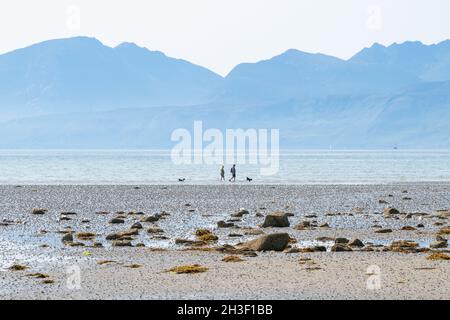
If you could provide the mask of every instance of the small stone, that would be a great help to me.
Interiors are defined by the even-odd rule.
[[[376,233],[381,233],[379,234],[386,233],[392,233],[392,229],[382,229],[374,231]]]
[[[125,222],[124,219],[120,218],[114,218],[110,220],[109,223],[112,224],[123,224]]]
[[[307,229],[311,227],[311,222],[309,221],[303,221],[299,223],[295,228],[295,229],[300,230],[302,230]]]
[[[355,239],[351,240],[348,244],[350,247],[364,247],[364,243],[359,239]]]
[[[121,247],[132,247],[132,245],[131,241],[127,240],[115,240],[117,241],[113,241],[112,246]]]
[[[66,233],[68,234],[63,235],[61,239],[62,242],[64,243],[69,242],[73,242],[74,239],[72,234],[70,233]]]
[[[46,209],[35,208],[33,209],[32,210],[32,214],[37,215],[45,215],[43,214],[47,213],[48,210]]]
[[[152,234],[157,233],[164,233],[164,232],[161,228],[155,227],[151,228],[150,227],[147,231],[147,232]]]
[[[230,223],[223,221],[218,221],[217,224],[218,228],[229,228],[234,226],[234,223]]]
[[[336,238],[335,241],[336,244],[347,244],[351,241],[345,238]]]
[[[401,213],[397,210],[398,209],[388,207],[384,209],[383,213],[385,217],[390,217],[392,215],[397,215]]]
[[[233,214],[230,215],[233,217],[242,217],[244,215],[249,214],[249,211],[243,208],[242,207],[239,211]]]
[[[346,252],[353,251],[348,245],[342,244],[335,244],[331,249],[332,252]]]
[[[144,222],[156,222],[161,218],[157,215],[152,215],[154,216],[149,216],[142,219],[141,221]]]
[[[138,222],[134,223],[131,227],[131,229],[142,229],[143,227],[141,223]]]

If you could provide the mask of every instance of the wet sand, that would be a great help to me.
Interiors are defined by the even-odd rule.
[[[4,299],[446,299],[450,298],[450,261],[433,261],[426,258],[433,252],[448,252],[450,248],[429,249],[440,229],[449,226],[450,184],[424,183],[418,184],[368,185],[263,186],[259,185],[189,186],[0,186],[0,296]],[[247,234],[249,230],[268,233],[287,232],[293,240],[289,247],[300,249],[317,245],[326,246],[327,252],[275,252],[257,252],[255,257],[240,255],[244,262],[222,262],[226,254],[213,250],[225,244],[234,245],[260,236]],[[113,247],[105,237],[113,232],[129,230],[132,224],[165,210],[169,215],[155,222],[141,222],[144,228],[132,237],[131,243],[134,247]],[[201,247],[211,251],[185,250],[191,246],[174,244],[177,238],[195,240],[195,231],[198,227],[210,229],[220,238]],[[266,215],[275,211],[290,212],[290,228],[258,228]],[[354,248],[352,252],[330,252],[334,238],[359,238],[366,247]],[[92,240],[73,240],[84,247],[72,247],[61,242],[62,231],[96,233]],[[394,252],[388,247],[395,240],[412,240],[425,252],[415,251],[411,253]],[[198,264],[207,268],[206,272],[195,274],[177,274],[165,271],[173,267],[187,264]],[[229,219],[240,207],[249,210],[232,228],[217,228],[217,221]],[[73,280],[74,270],[80,270],[81,289],[69,289],[67,282]],[[403,213],[387,219],[382,213],[387,206],[394,207]],[[314,227],[297,231],[295,225],[308,220]],[[367,282],[379,275],[380,288],[368,287]],[[124,224],[109,224],[110,219],[119,216],[124,216]],[[14,264],[28,266],[26,270],[12,271],[8,268]],[[31,214],[33,207],[49,210],[41,215]],[[150,228],[161,228],[165,233],[151,234],[146,231]],[[36,273],[48,275],[47,279],[37,279],[27,276]],[[376,229],[392,229],[391,233],[375,233]],[[414,230],[400,230],[408,225]],[[95,242],[103,247],[93,247]],[[375,251],[365,251],[369,246]],[[53,283],[43,283],[50,278]],[[61,215],[65,212],[77,214]],[[318,227],[326,223],[329,227]],[[98,264],[107,260],[111,263]],[[136,247],[140,243],[146,247]]]

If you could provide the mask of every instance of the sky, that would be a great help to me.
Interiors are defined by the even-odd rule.
[[[21,0],[0,0],[0,54],[46,40],[81,35],[95,37],[106,45],[115,46],[123,42],[132,42],[152,50],[159,50],[172,57],[181,58],[206,67],[222,75],[226,75],[236,65],[243,62],[253,62],[269,58],[292,48],[309,52],[319,52],[347,59],[363,48],[376,42],[386,45],[412,40],[422,41],[427,44],[436,43],[450,38],[450,1],[446,0],[156,0],[43,0],[36,1]]]

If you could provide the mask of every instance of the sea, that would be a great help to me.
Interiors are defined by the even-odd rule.
[[[225,163],[226,182],[220,181],[220,163],[207,164],[203,163],[192,163],[178,164],[173,161],[170,150],[0,150],[0,185],[53,185],[57,184],[80,185],[116,185],[179,184],[229,184],[230,170],[233,161]],[[281,150],[279,157],[279,163],[271,175],[262,174],[261,168],[265,165],[258,163],[249,164],[236,161],[237,179],[235,183],[242,184],[376,184],[419,182],[450,182],[450,150]]]

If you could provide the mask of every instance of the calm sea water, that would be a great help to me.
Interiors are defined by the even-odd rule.
[[[0,155],[0,184],[164,184],[179,183],[177,178],[187,178],[185,183],[214,184],[219,183],[219,165],[175,165],[171,160],[170,151],[91,151],[56,150],[47,151],[1,150]],[[398,150],[384,151],[290,151],[281,152],[279,173],[271,176],[261,176],[259,165],[238,165],[237,170],[238,183],[244,183],[247,176],[253,179],[252,183],[265,184],[355,184],[405,182],[450,182],[450,151],[402,151]],[[228,179],[230,166],[226,166],[226,175]]]

